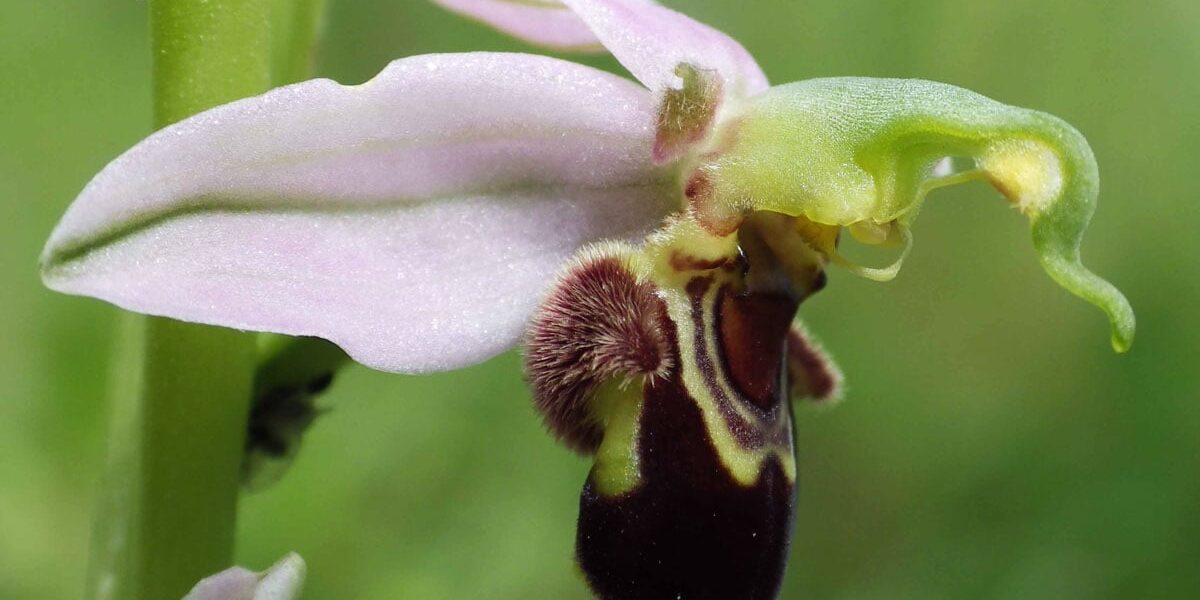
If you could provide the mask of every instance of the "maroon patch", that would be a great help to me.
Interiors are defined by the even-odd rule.
[[[710,270],[719,268],[728,271],[736,268],[736,260],[727,257],[723,257],[718,259],[703,259],[674,250],[671,254],[669,262],[672,269],[678,272]]]
[[[685,196],[694,203],[700,199],[705,198],[711,194],[712,185],[708,177],[703,171],[697,170],[689,177],[685,187]]]
[[[652,386],[644,386],[637,443],[640,482],[632,491],[610,496],[599,493],[590,477],[581,494],[575,554],[592,590],[601,599],[626,600],[668,598],[769,600],[778,597],[789,548],[796,499],[794,483],[787,477],[777,456],[766,458],[752,484],[738,482],[725,466],[705,424],[701,410],[683,382],[681,365],[676,364]],[[776,294],[735,295],[728,285],[708,297],[718,280],[711,276],[693,277],[686,283],[697,368],[726,425],[742,448],[759,447],[767,443],[791,448],[791,407],[780,386],[787,336],[798,300]],[[660,303],[660,316],[672,356],[680,356],[677,329]],[[718,335],[721,357],[711,357],[705,340]],[[719,378],[732,379],[733,397],[725,392]],[[736,409],[739,404],[751,408],[749,420]]]
[[[597,492],[590,477],[581,494],[576,540],[576,557],[592,590],[601,599],[621,600],[685,598],[695,600],[769,600],[778,596],[788,555],[796,497],[794,484],[788,480],[777,457],[767,458],[753,485],[742,485],[727,471],[708,435],[699,408],[687,393],[678,369],[674,369],[670,378],[646,389],[638,440],[642,484],[628,493],[610,497]],[[785,424],[790,423],[791,416],[785,405],[781,416]]]
[[[798,329],[792,329],[789,333],[787,340],[789,385],[792,396],[796,398],[806,398],[812,400],[826,400],[836,395],[841,379],[824,354]]]
[[[771,409],[778,400],[783,372],[785,342],[799,302],[785,294],[733,294],[726,288],[721,295],[717,306],[719,351],[734,389],[765,411]]]
[[[706,337],[720,331],[719,313],[716,306],[705,306],[704,296],[713,282],[712,277],[698,277],[692,279],[686,286],[691,308],[690,315],[694,332],[693,342],[697,368],[727,427],[742,448],[757,449],[768,443],[785,447],[790,444],[790,430],[782,416],[785,412],[785,403],[778,397],[763,407],[740,395],[731,399],[718,382],[718,378],[727,377],[727,373],[709,353]],[[735,402],[753,408],[757,418],[748,421],[735,407]],[[723,288],[716,296],[715,303],[727,292]]]

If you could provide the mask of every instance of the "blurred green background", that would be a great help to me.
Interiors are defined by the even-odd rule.
[[[1083,250],[1087,263],[1126,291],[1139,316],[1139,333],[1131,354],[1115,356],[1100,312],[1063,292],[1039,271],[1023,219],[984,184],[939,191],[931,197],[915,229],[916,247],[897,282],[876,285],[835,269],[829,287],[804,307],[804,315],[841,363],[849,381],[846,402],[831,410],[798,410],[802,494],[784,598],[1197,598],[1200,592],[1200,214],[1193,181],[1200,144],[1200,4],[1193,0],[952,2],[948,0],[764,0],[753,2],[667,0],[669,4],[729,32],[749,47],[775,82],[833,75],[920,77],[958,84],[1002,101],[1058,114],[1088,135],[1104,177],[1101,204]],[[311,566],[307,598],[585,598],[571,563],[576,495],[590,465],[544,436],[512,353],[466,371],[436,376],[394,376],[354,367],[336,382],[327,402],[334,410],[313,429],[292,472],[276,487],[243,499],[238,542],[238,562],[261,569],[289,550],[299,551]],[[56,218],[93,173],[149,132],[150,102],[146,5],[135,0],[3,0],[0,4],[0,512],[0,598],[75,598],[83,587],[90,516],[103,464],[106,373],[117,312],[100,301],[51,294],[39,284],[35,259]],[[332,0],[317,72],[344,82],[365,81],[391,59],[422,52],[529,48],[418,0]],[[609,58],[589,58],[587,63],[621,72]]]

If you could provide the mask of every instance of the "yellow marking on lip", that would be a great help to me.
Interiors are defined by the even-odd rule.
[[[756,483],[765,461],[772,455],[777,455],[788,482],[795,483],[796,464],[792,443],[790,413],[788,419],[787,443],[783,445],[764,444],[761,448],[750,450],[741,447],[710,391],[699,367],[690,295],[685,291],[689,282],[705,270],[679,270],[672,266],[671,260],[677,250],[683,250],[693,261],[714,262],[720,260],[736,260],[739,254],[737,234],[714,236],[703,228],[694,218],[684,217],[672,221],[648,239],[642,255],[645,259],[649,278],[658,287],[660,297],[666,305],[669,317],[676,327],[679,366],[685,392],[700,410],[705,428],[723,466],[740,485],[750,486]],[[728,374],[724,372],[718,354],[712,344],[714,332],[705,332],[703,339],[713,365],[716,383],[732,399],[739,397],[727,387]],[[713,269],[706,272],[715,279],[703,298],[706,322],[713,323],[713,295],[719,292],[724,275]],[[730,400],[736,410],[752,425],[761,424],[760,418],[744,409],[737,400]]]
[[[716,278],[702,300],[702,306],[705,314],[704,323],[707,327],[704,333],[706,351],[712,362],[715,373],[714,382],[729,399],[737,399],[741,397],[731,384],[731,379],[725,370],[721,358],[723,350],[721,346],[720,332],[717,326],[716,312],[721,301],[720,296],[722,289],[728,282]],[[735,412],[743,419],[748,422],[755,422],[760,420],[757,414],[751,410],[746,402],[734,400],[730,404]]]
[[[684,291],[677,288],[671,288],[664,294],[669,316],[676,323],[681,366],[681,376],[688,395],[701,411],[705,427],[723,466],[738,483],[749,487],[756,483],[766,460],[773,455],[778,456],[787,481],[794,483],[796,478],[796,465],[791,443],[790,422],[787,438],[790,442],[784,447],[767,443],[760,448],[751,450],[741,447],[711,393],[699,368],[697,354],[694,342],[695,329],[691,318],[691,299]],[[710,354],[718,381],[726,378],[715,355]],[[706,300],[719,289],[715,284],[705,294]],[[753,418],[748,421],[755,424],[759,419]],[[706,344],[711,336],[705,335]],[[706,301],[706,307],[712,304]]]
[[[593,400],[596,412],[604,416],[605,434],[602,442],[596,453],[592,477],[598,492],[609,497],[629,492],[638,486],[642,480],[640,461],[639,437],[644,394],[645,377],[641,377],[630,386],[618,381],[609,381],[598,389]]]

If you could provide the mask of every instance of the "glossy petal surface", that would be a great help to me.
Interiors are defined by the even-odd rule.
[[[534,44],[558,50],[589,51],[604,50],[600,41],[587,25],[565,5],[554,0],[433,0],[438,4],[452,11],[480,21],[512,36]]]
[[[43,278],[58,291],[95,296],[134,311],[238,328],[323,337],[334,341],[360,362],[380,369],[409,372],[450,369],[481,361],[512,346],[556,270],[582,245],[600,239],[641,239],[670,208],[669,179],[650,165],[653,111],[645,91],[626,80],[565,61],[526,55],[480,53],[422,56],[396,61],[370,82],[354,87],[318,79],[222,106],[155,133],[106,167],[80,194],[52,235],[43,256]]]
[[[674,69],[682,62],[703,69],[711,69],[721,73],[727,92],[749,96],[764,90],[769,86],[765,75],[746,49],[728,35],[680,13],[647,0],[562,0],[589,25],[607,49],[641,82],[657,94],[668,88],[677,88],[682,84]]]

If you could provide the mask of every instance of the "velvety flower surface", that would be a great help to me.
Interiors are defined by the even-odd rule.
[[[1099,193],[1096,163],[1083,135],[1057,117],[1004,104],[947,84],[910,80],[831,77],[771,87],[750,54],[733,38],[648,0],[437,0],[447,7],[539,45],[561,49],[608,49],[639,83],[569,62],[526,54],[480,53],[417,56],[396,61],[368,83],[352,87],[315,79],[213,109],[157,132],[111,163],[88,185],[54,230],[43,256],[43,278],[54,290],[94,296],[132,310],[222,326],[326,338],[369,367],[404,372],[447,370],[479,362],[525,339],[525,369],[538,408],[554,436],[596,460],[580,498],[576,557],[593,590],[603,598],[774,598],[780,589],[790,540],[797,475],[790,400],[836,398],[841,374],[794,316],[802,301],[825,286],[825,266],[832,261],[874,280],[894,278],[912,237],[909,230],[928,192],[973,180],[989,182],[1029,220],[1037,256],[1052,279],[1108,314],[1115,349],[1128,350],[1134,331],[1133,311],[1118,290],[1082,266],[1079,246]],[[897,247],[899,258],[888,268],[856,266],[837,251],[843,231],[865,243]]]

